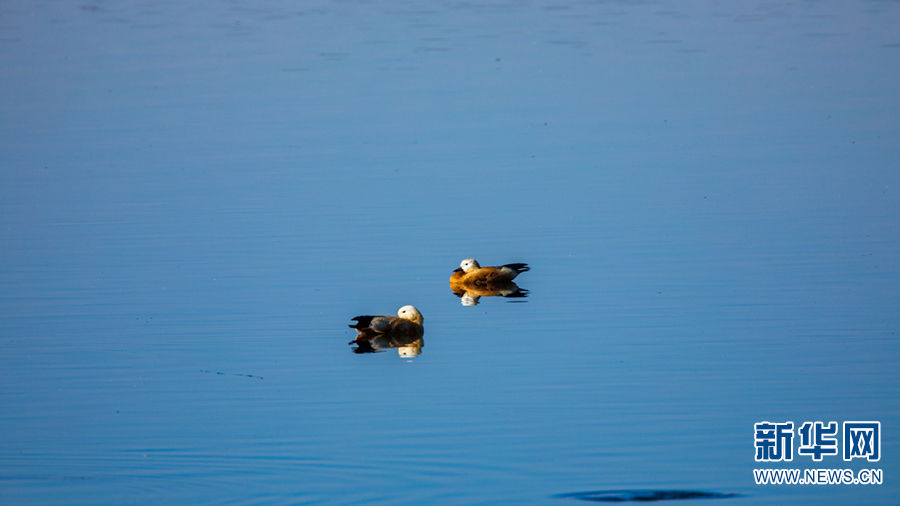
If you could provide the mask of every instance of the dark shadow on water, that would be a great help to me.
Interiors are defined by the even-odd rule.
[[[650,490],[608,490],[577,492],[553,495],[557,498],[569,498],[595,502],[649,502],[688,499],[719,499],[741,497],[735,493],[726,493],[692,490]]]

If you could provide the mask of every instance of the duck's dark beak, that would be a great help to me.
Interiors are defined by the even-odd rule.
[[[461,267],[459,267],[457,268],[452,272],[463,272],[463,269]]]

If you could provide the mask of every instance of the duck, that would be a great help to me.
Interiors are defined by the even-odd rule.
[[[526,263],[513,263],[500,266],[493,266],[481,267],[475,259],[468,258],[461,261],[460,266],[452,272],[450,279],[451,286],[456,285],[487,286],[501,284],[512,281],[521,273],[531,269]]]
[[[357,323],[348,326],[357,330],[358,334],[355,340],[350,344],[363,340],[370,340],[377,337],[387,337],[403,339],[410,338],[415,339],[421,337],[424,332],[422,315],[416,307],[411,305],[406,305],[398,309],[397,316],[377,315],[363,315],[350,318]]]

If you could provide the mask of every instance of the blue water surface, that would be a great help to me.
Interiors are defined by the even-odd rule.
[[[5,1],[0,8],[0,497],[3,504],[237,504],[322,502],[576,504],[578,492],[610,490],[699,490],[723,495],[724,499],[683,499],[677,504],[896,504],[900,471],[900,338],[900,3],[891,1],[741,2],[202,2],[81,2]],[[755,486],[753,424],[762,421],[881,421],[883,458],[877,463],[805,458],[764,467],[884,469],[883,486]],[[424,314],[424,347],[414,359],[396,353],[352,354],[351,316],[392,313],[407,303]],[[487,265],[526,261],[533,268],[516,279],[526,298],[485,297],[469,308],[449,290],[448,275],[467,256]]]

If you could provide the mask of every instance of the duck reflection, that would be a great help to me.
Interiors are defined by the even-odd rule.
[[[511,281],[492,283],[485,286],[481,286],[469,285],[451,280],[450,287],[453,292],[460,299],[462,306],[474,306],[480,303],[480,297],[490,297],[497,296],[509,298],[524,298],[528,296],[528,290],[520,288],[517,284]]]
[[[455,269],[450,277],[450,287],[454,294],[460,298],[462,306],[473,306],[478,304],[481,297],[500,296],[510,298],[522,298],[527,297],[528,291],[519,287],[513,280],[521,273],[530,270],[529,265],[522,263],[517,263],[498,266],[481,267],[476,260],[469,258],[462,261],[459,268]]]
[[[356,338],[348,344],[357,346],[352,350],[356,353],[373,353],[387,349],[396,349],[401,357],[410,358],[419,355],[424,344],[423,337],[424,332],[422,314],[413,306],[403,306],[398,311],[398,316],[372,315],[358,316],[351,319],[357,323],[348,325],[358,331]]]
[[[424,341],[422,337],[412,339],[408,336],[395,336],[383,335],[367,338],[360,335],[348,344],[357,346],[352,351],[357,354],[370,353],[375,353],[390,349],[396,349],[400,357],[407,358],[412,358],[418,356],[421,352],[424,345]]]

